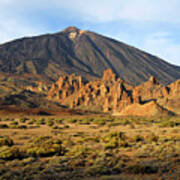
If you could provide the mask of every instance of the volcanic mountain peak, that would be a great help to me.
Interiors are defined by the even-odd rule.
[[[61,32],[76,32],[80,31],[80,29],[74,26],[70,26],[66,28]]]
[[[61,74],[70,74],[75,73],[76,75],[80,75],[87,80],[101,78],[105,69],[111,68],[117,77],[127,82],[132,85],[138,85],[148,80],[150,76],[154,75],[158,78],[160,83],[168,84],[180,78],[180,67],[172,65],[160,59],[145,52],[139,50],[133,47],[104,36],[88,31],[81,30],[75,27],[69,27],[59,33],[49,34],[28,38],[24,38],[0,45],[0,73],[8,73],[14,75],[23,75],[27,74],[30,76],[38,76],[42,79],[56,81],[60,73]]]
[[[82,34],[88,31],[82,30],[81,30],[78,28],[74,26],[69,26],[71,27],[68,27],[61,32],[65,32],[63,33],[68,34],[69,39],[74,40],[75,39]]]

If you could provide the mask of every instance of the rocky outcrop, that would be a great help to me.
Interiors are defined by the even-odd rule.
[[[177,97],[176,94],[179,94],[180,99],[180,80],[168,86],[164,86],[160,84],[158,80],[154,77],[150,77],[148,81],[138,86],[134,87],[125,82],[119,78],[117,78],[115,74],[110,68],[104,71],[102,79],[98,80],[90,81],[86,83],[83,82],[81,77],[73,75],[67,76],[62,76],[52,85],[50,90],[48,94],[48,99],[53,99],[59,102],[63,105],[69,106],[71,108],[75,108],[93,110],[97,111],[110,112],[115,114],[124,115],[135,115],[146,116],[160,114],[168,114],[169,111],[165,109],[174,110],[167,104],[171,101],[169,100],[176,101],[175,99],[171,99],[171,97]],[[179,107],[178,103],[176,103]]]
[[[132,103],[132,95],[131,91],[132,87],[123,81],[119,78],[118,77],[117,79],[115,74],[111,69],[107,69],[104,73],[104,74],[101,80],[91,81],[87,83],[82,83],[82,81],[81,77],[73,76],[61,76],[58,81],[57,80],[55,84],[53,84],[48,94],[48,98],[51,99],[55,99],[62,103],[63,105],[67,105],[71,108],[78,108],[76,107],[85,108],[90,108],[90,107],[94,110],[104,111],[105,112],[114,111],[114,110],[118,111],[122,109],[126,106]]]
[[[29,90],[33,92],[43,92],[43,93],[48,91],[49,87],[46,83],[42,82],[35,82],[34,84],[30,86],[26,86],[25,89],[25,90]]]
[[[133,91],[133,96],[134,102],[139,103],[144,103],[148,101],[154,100],[159,98],[163,98],[169,94],[169,88],[160,84],[159,83],[158,78],[157,80],[154,76],[150,77],[149,81],[146,82],[136,87],[135,88]]]
[[[171,91],[170,93],[171,95],[174,94],[175,95],[180,94],[180,79],[176,81],[168,86]]]
[[[59,78],[51,87],[49,92],[48,93],[48,99],[53,99],[57,100],[62,103],[64,99],[70,96],[75,92],[76,92],[81,88],[83,84],[81,76],[77,76],[73,74],[68,76],[67,75],[61,76]]]
[[[179,115],[180,115],[180,80],[177,80],[177,81],[173,83],[166,87],[164,88],[168,88],[169,93],[166,97],[165,95],[164,98],[160,99],[158,99],[158,103],[162,105],[164,107],[174,112]]]
[[[132,103],[132,99],[131,95],[127,90],[122,80],[118,79],[116,79],[115,74],[111,71],[113,70],[107,69],[104,73],[102,80],[100,81],[89,82],[85,87],[80,90],[79,95],[80,96],[75,97],[75,101],[80,103],[83,106],[93,106],[97,108],[97,106],[99,110],[104,110],[102,111],[107,112],[121,109],[127,105]],[[83,101],[84,98],[84,103]]]
[[[119,113],[115,113],[114,115],[125,116],[151,116],[168,115],[172,115],[173,113],[164,108],[156,103],[155,101],[150,101],[152,102],[149,102],[145,104],[141,104],[135,103],[130,105],[126,107]]]

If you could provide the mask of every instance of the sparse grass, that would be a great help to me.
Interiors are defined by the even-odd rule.
[[[161,178],[163,173],[163,179],[168,179],[172,173],[178,177],[179,168],[180,148],[180,125],[180,118],[176,117],[157,117],[151,118],[129,117],[122,117],[100,116],[95,116],[52,117],[39,116],[35,117],[2,117],[0,123],[0,179],[21,179],[25,178],[30,179],[83,179],[87,178],[92,179],[102,179],[105,177],[110,179],[114,176],[118,179],[127,179],[130,175],[134,179],[142,179],[146,176],[151,177]]]

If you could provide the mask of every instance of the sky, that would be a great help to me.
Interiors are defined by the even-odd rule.
[[[173,64],[180,66],[180,0],[29,0],[0,0],[0,44],[19,38],[29,36],[34,36],[42,34],[59,32],[69,26],[75,26],[81,29],[93,31],[99,33],[143,50],[159,57]]]

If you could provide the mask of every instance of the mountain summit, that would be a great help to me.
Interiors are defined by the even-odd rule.
[[[36,75],[47,79],[56,80],[60,74],[71,74],[73,73],[87,79],[98,78],[102,76],[105,69],[109,68],[113,70],[117,76],[133,85],[138,85],[153,76],[157,77],[161,83],[167,84],[180,78],[180,67],[172,65],[157,57],[137,49],[133,47],[104,36],[88,31],[81,30],[75,27],[69,27],[62,31],[54,34],[49,34],[33,37],[20,39],[0,45],[0,73],[7,73],[15,75],[21,75],[25,74]]]

